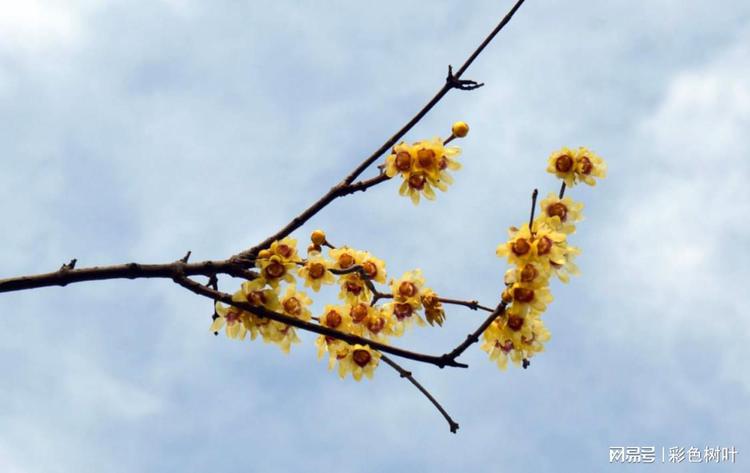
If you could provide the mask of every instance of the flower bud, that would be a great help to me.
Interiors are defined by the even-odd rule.
[[[466,137],[469,131],[469,127],[467,123],[462,121],[457,121],[452,126],[452,134],[457,137],[460,138]]]
[[[321,230],[316,230],[312,232],[311,236],[311,240],[314,245],[319,246],[323,245],[326,241],[326,237],[325,233]]]

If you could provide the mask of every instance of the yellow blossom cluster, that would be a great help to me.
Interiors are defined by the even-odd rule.
[[[502,294],[506,309],[483,334],[482,347],[502,370],[507,367],[508,358],[517,365],[544,350],[544,344],[551,337],[540,317],[553,300],[549,287],[550,277],[555,276],[566,284],[570,276],[580,273],[573,260],[580,254],[580,249],[568,244],[567,237],[575,232],[575,224],[582,219],[582,204],[557,194],[551,193],[540,202],[540,213],[532,222],[519,228],[510,227],[508,240],[497,248],[497,255],[507,260],[513,267],[506,272],[504,280],[506,287]],[[602,159],[588,149],[582,147],[574,152],[567,148],[555,152],[550,156],[548,171],[554,174],[570,187],[580,182],[595,185],[594,177],[600,178],[606,176],[606,164]]]
[[[442,325],[445,314],[438,295],[426,286],[420,270],[408,271],[400,279],[388,281],[385,262],[366,251],[358,250],[347,246],[335,248],[328,244],[324,231],[317,230],[312,233],[306,259],[299,256],[296,240],[290,237],[275,242],[258,254],[255,262],[260,277],[243,283],[241,287],[232,297],[233,301],[245,303],[306,321],[313,321],[331,329],[386,344],[391,337],[400,337],[412,325],[422,326],[426,323]],[[291,344],[300,342],[294,327],[242,309],[217,303],[216,314],[210,330],[217,333],[224,327],[227,337],[235,339],[255,339],[259,333],[264,341],[279,345],[284,352],[289,352]],[[329,368],[338,367],[338,373],[343,379],[349,374],[358,381],[364,376],[371,377],[382,355],[368,345],[353,344],[331,337],[320,335],[316,341],[319,357],[328,354]],[[298,285],[318,293],[324,285],[338,286],[340,305],[325,305],[321,316],[313,317],[310,308],[314,301]],[[388,290],[378,291],[376,284],[387,285]],[[376,303],[381,299],[388,300],[383,304]],[[326,255],[323,246],[330,247]]]
[[[451,137],[446,142],[437,137],[430,140],[419,141],[409,144],[402,142],[394,146],[391,153],[386,159],[384,171],[388,177],[401,176],[403,180],[399,190],[400,195],[409,196],[415,205],[419,203],[421,195],[430,201],[435,199],[435,187],[441,191],[446,191],[449,185],[453,183],[453,177],[449,174],[449,170],[455,171],[460,169],[461,165],[456,159],[460,153],[460,148],[452,146],[446,146],[451,139],[464,137],[468,134],[469,126],[464,122],[457,122],[453,124]]]

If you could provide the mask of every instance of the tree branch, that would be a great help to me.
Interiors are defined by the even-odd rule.
[[[381,354],[381,359],[399,373],[400,377],[408,379],[412,384],[424,394],[443,416],[447,420],[451,433],[456,433],[460,425],[454,421],[447,412],[426,388],[425,388],[413,377],[412,373],[406,370],[394,361],[385,355]]]
[[[58,271],[34,275],[0,279],[0,293],[54,286],[65,286],[72,283],[117,279],[158,278],[173,278],[179,266],[184,274],[189,276],[200,275],[210,277],[217,274],[225,274],[250,280],[257,278],[258,274],[245,268],[245,264],[233,259],[228,259],[187,264],[181,260],[165,264],[150,264],[130,263],[118,265],[72,269],[76,260],[63,266]]]

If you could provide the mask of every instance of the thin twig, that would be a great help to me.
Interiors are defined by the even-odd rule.
[[[459,305],[467,307],[472,310],[481,310],[493,313],[494,309],[479,304],[478,301],[474,300],[469,301],[453,299],[443,298],[438,297],[438,301],[439,301],[445,304]]]
[[[533,234],[533,223],[536,206],[536,203],[538,194],[538,190],[534,189],[532,193],[532,201],[529,220],[529,232]]]
[[[456,433],[459,428],[459,424],[455,422],[447,412],[436,399],[432,396],[430,392],[419,383],[413,376],[411,372],[406,370],[394,361],[385,355],[381,354],[381,359],[399,373],[400,377],[408,379],[417,389],[424,394],[427,398],[437,409],[441,413],[448,423],[451,432]]]

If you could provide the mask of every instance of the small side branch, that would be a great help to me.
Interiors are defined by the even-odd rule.
[[[497,318],[503,314],[506,308],[506,304],[502,301],[496,308],[475,331],[468,335],[465,340],[450,352],[442,355],[446,362],[455,362],[456,359],[473,344],[478,342],[481,335],[492,323]]]
[[[406,370],[394,361],[385,355],[381,354],[381,359],[398,372],[401,378],[405,378],[408,380],[431,402],[447,421],[451,432],[456,433],[459,428],[459,424],[455,422],[447,412],[436,399],[432,396],[430,392],[425,388],[413,377],[412,373]]]

